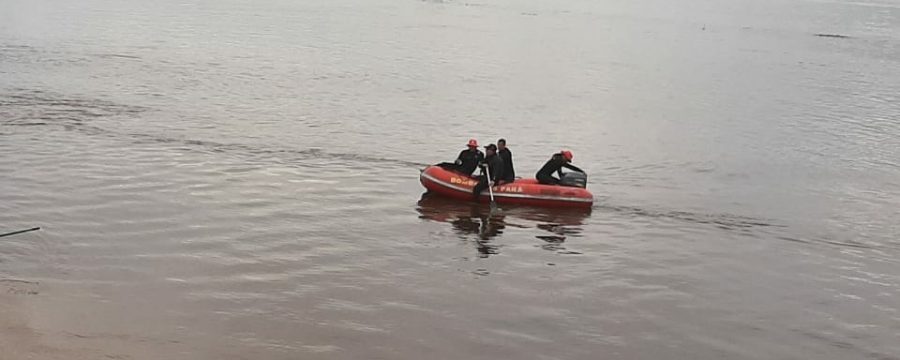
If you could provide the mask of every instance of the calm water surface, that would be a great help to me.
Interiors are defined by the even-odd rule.
[[[4,309],[20,315],[43,349],[36,358],[65,354],[93,359],[478,359],[899,359],[900,355],[900,31],[900,3],[888,0],[836,1],[773,0],[359,1],[102,1],[0,0],[0,231],[39,226],[44,230],[0,240],[0,290],[12,294]],[[575,163],[589,172],[596,203],[590,213],[509,207],[492,216],[486,208],[422,196],[417,174],[425,164],[451,160],[470,136],[485,143],[507,137],[520,174],[530,176],[550,154],[564,147],[575,151]]]

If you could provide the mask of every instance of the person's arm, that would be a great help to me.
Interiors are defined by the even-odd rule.
[[[505,169],[505,171],[509,173],[511,178],[513,179],[515,178],[515,174],[512,157],[511,151],[510,150],[507,154],[509,158],[507,163],[503,165],[507,166],[508,164],[509,169]]]
[[[496,183],[501,180],[504,173],[504,164],[502,160],[503,159],[498,159],[494,161],[494,168],[495,172],[491,174],[493,177],[493,181]]]
[[[571,164],[567,163],[563,165],[563,166],[574,171],[580,172],[581,173],[585,173],[583,170]]]
[[[466,151],[461,151],[458,156],[454,162],[454,164],[459,165],[461,165],[463,161],[462,160],[463,156],[465,152]]]

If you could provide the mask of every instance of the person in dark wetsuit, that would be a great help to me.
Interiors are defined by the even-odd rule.
[[[467,145],[468,149],[461,151],[455,162],[458,171],[467,175],[471,175],[475,170],[480,162],[484,161],[485,155],[478,149],[478,145],[476,139],[470,139]]]
[[[503,161],[497,153],[497,147],[493,143],[485,147],[486,151],[486,156],[483,161],[482,166],[482,174],[479,178],[479,183],[473,188],[473,197],[477,200],[479,195],[483,190],[487,189],[489,185],[499,185],[503,180],[502,175],[504,171],[503,165],[504,167]],[[488,178],[488,174],[490,175],[490,179]],[[486,166],[487,171],[484,170]]]
[[[503,161],[503,169],[504,171],[501,177],[505,182],[511,182],[515,180],[515,173],[513,165],[512,156],[511,152],[506,146],[506,140],[501,138],[497,143],[498,150],[498,154]]]
[[[570,163],[574,155],[569,150],[565,150],[561,152],[553,155],[536,174],[536,178],[540,184],[558,185],[561,180],[552,176],[555,171],[561,177],[563,176],[562,169],[563,167],[583,173],[584,171]]]
[[[476,139],[470,139],[467,144],[468,148],[460,152],[456,160],[453,163],[445,162],[436,165],[445,169],[462,173],[470,177],[484,157],[484,153],[477,149],[478,144]]]

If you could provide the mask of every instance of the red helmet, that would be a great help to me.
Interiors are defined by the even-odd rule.
[[[570,161],[573,159],[573,155],[571,151],[567,150],[563,150],[561,153],[566,160]]]
[[[478,147],[478,144],[476,139],[470,139],[467,145],[470,147]]]

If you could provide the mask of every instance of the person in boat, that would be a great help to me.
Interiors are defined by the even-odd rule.
[[[479,177],[479,181],[473,189],[473,197],[477,200],[481,192],[489,187],[489,186],[498,185],[503,181],[504,166],[503,161],[497,153],[497,145],[491,144],[485,147],[486,151],[486,156],[480,165],[482,169],[482,173]]]
[[[515,180],[515,173],[513,165],[512,156],[511,152],[506,146],[506,140],[502,138],[497,141],[498,153],[503,162],[503,168],[504,172],[502,175],[502,179],[506,182],[511,182]]]
[[[565,150],[553,155],[536,174],[536,178],[540,184],[559,185],[560,179],[552,176],[555,171],[561,179],[563,175],[562,168],[564,167],[574,171],[584,173],[584,171],[577,167],[571,164],[573,156],[572,151]]]
[[[461,151],[455,161],[451,163],[446,162],[438,164],[441,168],[462,173],[466,175],[471,176],[480,163],[484,158],[484,153],[478,150],[478,144],[476,139],[470,139],[467,144],[467,149]]]

